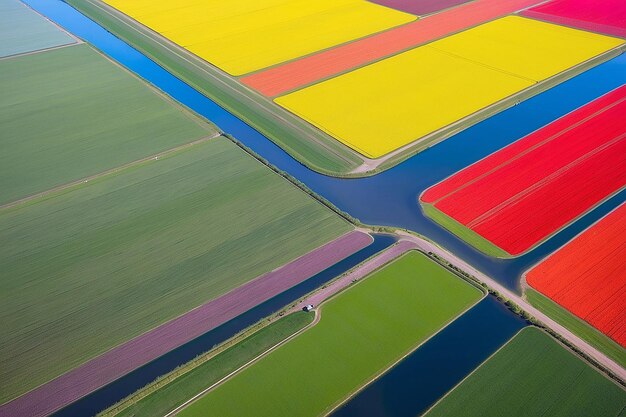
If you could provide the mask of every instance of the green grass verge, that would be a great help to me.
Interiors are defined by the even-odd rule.
[[[191,54],[180,50],[164,41],[157,35],[118,12],[107,13],[112,10],[98,0],[67,0],[68,3],[105,27],[111,32],[157,62],[167,70],[224,107],[267,136],[298,160],[313,169],[331,175],[340,175],[348,173],[362,163],[362,158],[340,143],[292,114],[277,106],[270,100],[242,86],[238,81]]]
[[[254,159],[226,138],[220,137],[69,188],[0,210],[0,316],[3,322],[0,337],[0,400],[5,401],[32,388],[117,345],[228,291],[305,253],[352,229],[350,224]]]
[[[300,335],[235,376],[181,412],[180,417],[216,415],[221,417],[234,416],[297,416],[301,417],[322,415],[404,356],[481,298],[482,292],[418,252],[410,252],[330,300],[321,307],[321,321]]]
[[[313,313],[297,312],[286,316],[262,328],[246,338],[198,365],[198,360],[193,361],[190,370],[183,368],[176,371],[178,374],[186,372],[169,382],[163,382],[147,387],[144,391],[138,393],[142,398],[118,412],[114,409],[100,415],[100,417],[143,417],[162,416],[179,406],[192,397],[258,356],[264,352],[311,323],[314,317]]]
[[[598,372],[538,328],[531,327],[523,330],[436,405],[426,416],[431,417],[457,416],[472,417],[518,417],[536,416],[565,417],[585,417],[596,416],[608,417],[621,415],[626,405],[626,393],[617,385]]]
[[[108,170],[151,155],[215,134],[216,129],[108,60],[86,44],[83,44],[0,61],[0,123],[2,127],[0,161],[0,205]]]
[[[501,258],[510,258],[513,256],[492,243],[475,232],[461,224],[452,218],[448,216],[430,204],[420,202],[422,208],[427,217],[428,217],[466,242],[484,253],[491,256]]]
[[[567,328],[575,334],[605,354],[623,367],[626,367],[626,349],[622,348],[619,344],[600,332],[584,321],[575,316],[547,297],[531,288],[527,288],[525,291],[526,298],[532,305],[546,314],[558,323]]]

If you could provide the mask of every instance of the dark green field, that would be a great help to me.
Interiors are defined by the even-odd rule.
[[[626,392],[573,354],[541,330],[532,327],[523,330],[497,353],[450,393],[428,413],[426,417],[448,417],[452,416],[475,417],[527,417],[531,416],[568,417],[619,417],[626,406]]]
[[[129,73],[106,59],[86,44],[6,59],[0,62],[0,123],[2,127],[0,161],[0,205],[70,182],[215,134],[213,127],[163,96]]]
[[[312,313],[297,312],[286,316],[256,332],[242,341],[218,354],[207,361],[158,389],[139,401],[117,413],[113,410],[102,415],[108,417],[114,416],[127,417],[142,417],[163,416],[175,408],[267,350],[312,322],[314,317]]]
[[[330,300],[321,307],[321,321],[317,324],[233,377],[178,414],[185,417],[200,416],[255,416],[262,417],[295,416],[302,417],[324,415],[344,399],[412,350],[481,298],[482,293],[421,253],[409,252]]]
[[[617,343],[584,321],[575,316],[545,296],[531,288],[526,288],[525,293],[527,300],[534,306],[538,308],[557,322],[569,329],[584,340],[614,360],[622,366],[626,368],[626,350]]]
[[[227,139],[220,137],[67,189],[0,210],[0,316],[4,325],[0,337],[0,400],[4,401],[32,388],[102,352],[285,263],[350,230],[353,226],[251,157]]]

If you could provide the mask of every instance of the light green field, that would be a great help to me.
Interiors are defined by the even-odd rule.
[[[481,236],[472,230],[463,225],[439,210],[430,204],[420,203],[425,215],[437,223],[477,249],[490,256],[502,258],[509,258],[512,256],[505,251]]]
[[[527,300],[534,306],[571,331],[596,348],[604,353],[622,366],[626,368],[626,350],[617,343],[582,320],[573,315],[551,300],[538,292],[530,288],[526,288],[525,293]]]
[[[215,133],[215,129],[157,92],[86,45],[74,46],[7,59],[0,61],[0,123],[2,130],[0,137],[0,205],[134,161]]]
[[[18,0],[0,0],[0,57],[4,57],[69,44],[76,42],[75,39]]]
[[[322,415],[405,355],[482,297],[480,291],[443,268],[421,253],[410,252],[321,306],[321,322],[235,376],[181,412],[180,417],[201,416],[255,416],[260,417],[297,416],[301,417]]]
[[[233,346],[222,352],[142,399],[118,413],[113,410],[103,413],[103,417],[117,416],[124,417],[142,417],[163,416],[183,403],[256,357],[285,339],[312,322],[314,317],[313,313],[297,312],[288,315],[265,327]]]
[[[0,400],[5,401],[151,328],[183,313],[297,257],[350,230],[352,226],[247,154],[225,138],[217,138],[185,149],[59,192],[0,210],[0,323]]]
[[[618,417],[626,406],[626,391],[596,371],[542,331],[536,328],[528,328],[523,330],[497,353],[450,393],[428,413],[426,417],[447,417],[451,416],[478,417],[519,417],[536,416],[565,417]]]

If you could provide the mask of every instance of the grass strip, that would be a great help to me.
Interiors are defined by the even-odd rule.
[[[626,392],[564,347],[544,332],[534,327],[530,327],[523,330],[431,409],[425,417],[463,416],[468,417],[524,417],[528,416],[579,417],[599,416],[608,417],[621,415],[626,405]]]
[[[215,128],[107,59],[86,44],[81,44],[0,61],[0,124],[2,128],[0,162],[1,205],[66,184],[216,134]]]
[[[626,367],[626,350],[614,341],[585,322],[572,314],[544,295],[531,288],[526,288],[525,295],[529,303],[546,314],[561,325],[567,328],[582,339],[605,354],[623,367]]]
[[[210,352],[176,370],[171,374],[140,391],[120,404],[99,415],[101,417],[140,417],[163,416],[192,397],[258,356],[264,352],[311,323],[314,318],[314,314],[302,312],[297,312],[281,318],[262,328],[234,345],[222,350],[217,353]]]
[[[321,321],[317,324],[233,377],[182,411],[181,417],[216,415],[223,417],[251,415],[274,417],[278,415],[318,416],[326,413],[410,352],[481,298],[483,293],[444,268],[420,252],[410,251],[334,297],[320,307]]]
[[[244,87],[236,80],[191,54],[162,39],[154,33],[99,1],[85,0],[68,0],[67,3],[105,27],[112,33],[163,66],[167,71],[178,77],[249,124],[272,140],[301,162],[315,170],[330,175],[345,175],[357,167],[362,163],[362,158],[350,150],[295,116],[277,106],[262,96]]]
[[[502,249],[492,243],[472,230],[463,225],[439,210],[432,205],[427,203],[420,202],[420,203],[425,215],[458,237],[484,253],[491,256],[501,258],[511,258],[512,256]]]
[[[222,136],[87,182],[0,211],[0,244],[4,249],[0,255],[0,315],[3,319],[3,330],[0,334],[0,400],[7,400],[56,376],[111,348],[215,298],[318,247],[350,230],[350,224],[254,159]]]

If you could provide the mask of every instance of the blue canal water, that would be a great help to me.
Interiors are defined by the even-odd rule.
[[[230,321],[143,366],[61,410],[53,415],[59,417],[92,416],[105,409],[163,375],[223,342],[262,319],[271,315],[310,292],[345,272],[377,253],[387,248],[396,242],[396,238],[389,235],[375,234],[374,240],[370,245],[301,283],[268,300],[251,309]]]
[[[341,179],[329,177],[312,171],[299,163],[268,139],[236,117],[174,76],[145,56],[60,0],[23,0],[29,5],[75,35],[95,46],[105,54],[152,84],[184,105],[207,118],[279,168],[286,171],[346,212],[368,224],[396,226],[412,230],[435,241],[511,289],[516,289],[522,272],[576,235],[626,199],[626,190],[620,193],[596,208],[573,224],[525,255],[511,260],[498,260],[480,253],[424,216],[419,207],[417,200],[422,191],[451,174],[626,82],[626,55],[621,55],[468,129],[437,145],[376,176],[360,179]]]
[[[407,357],[398,365],[373,382],[330,416],[332,417],[413,417],[423,413],[526,325],[525,321],[518,316],[514,315],[492,296],[488,296],[462,316],[448,326]]]

